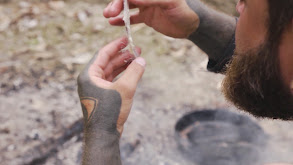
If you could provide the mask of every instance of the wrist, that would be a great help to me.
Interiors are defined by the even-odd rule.
[[[102,164],[106,164],[121,165],[120,152],[119,146],[120,136],[119,134],[102,130],[94,130],[94,131],[87,129],[85,129],[84,136],[84,151],[82,164],[85,165]]]
[[[93,130],[85,129],[84,134],[85,143],[88,149],[91,150],[93,150],[90,148],[94,147],[93,149],[97,148],[102,149],[106,149],[110,147],[113,143],[117,143],[119,144],[120,139],[120,135],[117,131],[115,132],[111,132],[103,130]]]
[[[235,18],[219,12],[215,10],[210,8],[198,0],[186,0],[190,8],[198,15],[199,19],[199,27],[194,32],[189,35],[188,39],[198,46],[198,47],[208,55],[210,59],[214,61],[218,61],[222,57],[224,52],[234,35],[236,27],[236,22]]]
[[[196,13],[199,19],[199,27],[201,26],[205,26],[206,22],[208,22],[207,18],[208,19],[210,18],[212,13],[213,13],[213,10],[208,7],[203,3],[199,0],[186,0],[186,2],[190,9],[195,13]],[[196,31],[195,29],[194,33]]]
[[[113,129],[115,128],[108,129],[103,127],[98,126],[94,127],[91,125],[85,125],[84,132],[84,133],[93,137],[96,139],[103,139],[111,136],[112,137],[117,137],[119,139],[121,134],[120,133],[117,128]],[[123,128],[122,129],[123,131]]]

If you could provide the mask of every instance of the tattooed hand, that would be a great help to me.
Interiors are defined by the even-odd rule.
[[[145,62],[143,58],[139,57],[130,63],[134,56],[127,51],[122,53],[121,51],[127,44],[127,38],[123,37],[114,41],[103,48],[94,57],[78,77],[78,91],[83,111],[85,126],[85,140],[83,160],[83,164],[109,164],[113,165],[117,164],[121,164],[119,148],[119,139],[123,130],[123,126],[127,119],[132,105],[134,95],[138,82],[141,78],[144,72]],[[125,70],[125,72],[117,81],[112,82],[115,77]],[[140,53],[140,49],[137,48],[137,52]]]

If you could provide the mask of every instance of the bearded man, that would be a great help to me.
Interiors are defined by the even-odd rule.
[[[293,119],[293,24],[293,0],[240,0],[236,8],[240,15],[238,19],[221,13],[209,8],[198,0],[129,0],[130,8],[138,8],[140,11],[131,16],[131,24],[143,23],[168,36],[178,38],[188,38],[206,53],[209,57],[208,70],[214,72],[226,74],[223,84],[223,91],[226,98],[234,103],[238,108],[249,112],[256,116],[287,120]],[[127,38],[123,37],[112,42],[99,51],[80,75],[78,79],[78,90],[84,115],[85,125],[85,141],[83,159],[83,165],[97,164],[102,165],[108,164],[113,165],[121,164],[119,145],[119,140],[123,130],[123,126],[129,114],[137,84],[143,74],[145,66],[145,61],[141,56],[126,65],[124,61],[132,59],[133,55],[129,52],[121,53],[121,49],[127,44]],[[123,0],[114,0],[104,9],[104,16],[109,19],[109,23],[113,25],[125,25],[120,14],[123,9]],[[125,70],[124,74],[116,81],[112,82],[114,78]],[[140,48],[136,51],[140,53]]]

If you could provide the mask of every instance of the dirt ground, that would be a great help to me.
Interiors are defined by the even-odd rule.
[[[105,0],[95,1],[97,0],[38,1],[0,0],[0,123],[0,164],[7,165],[35,164],[56,165],[76,165],[80,163],[82,148],[82,136],[80,124],[74,125],[82,116],[76,89],[76,77],[82,68],[97,50],[110,41],[124,34],[124,27],[111,27],[103,17],[102,11],[109,1]],[[223,75],[210,73],[206,70],[207,56],[198,48],[189,41],[166,37],[141,24],[132,26],[134,40],[136,44],[142,48],[142,55],[147,61],[146,71],[138,87],[131,113],[125,127],[121,142],[121,153],[124,164],[135,165],[188,165],[195,164],[184,157],[179,150],[174,137],[174,127],[177,120],[183,115],[191,111],[203,109],[224,109],[245,115],[225,100],[220,91]],[[268,136],[267,145],[260,150],[262,156],[259,158],[261,163],[274,162],[280,162],[293,163],[293,123],[276,120],[258,119],[250,116],[251,119],[259,124]],[[235,16],[235,0],[208,0],[207,3],[219,10]],[[73,127],[72,132],[63,133]]]

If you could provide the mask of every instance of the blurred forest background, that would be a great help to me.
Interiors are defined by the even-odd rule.
[[[110,0],[66,0],[62,1],[38,0],[0,0],[0,134],[0,164],[7,165],[33,164],[60,165],[76,165],[80,163],[82,148],[82,128],[80,104],[76,91],[76,79],[79,73],[95,52],[111,41],[125,34],[124,27],[111,27],[101,13]],[[185,40],[175,39],[161,35],[143,24],[132,26],[133,35],[135,44],[142,48],[142,55],[148,62],[145,74],[138,87],[132,111],[126,125],[121,141],[121,153],[124,164],[135,165],[139,164],[148,165],[169,165],[194,164],[181,156],[174,139],[174,126],[177,120],[185,113],[206,108],[211,109],[226,109],[243,114],[224,99],[220,91],[223,75],[210,73],[206,71],[207,56],[198,48],[189,41]],[[269,137],[268,147],[263,149],[264,153],[263,162],[281,161],[293,164],[293,122],[274,121],[250,117],[261,126]],[[235,6],[236,0],[204,0],[212,7],[227,14],[236,16]]]

